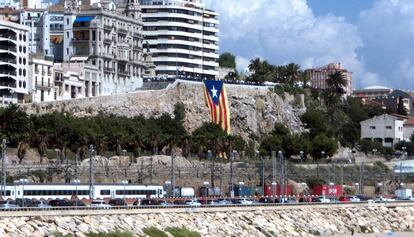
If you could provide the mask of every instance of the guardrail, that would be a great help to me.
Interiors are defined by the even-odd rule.
[[[356,208],[382,206],[388,207],[409,206],[414,206],[414,202],[410,201],[395,201],[393,202],[387,202],[375,203],[371,202],[337,203],[298,203],[284,204],[276,203],[262,204],[264,203],[244,205],[240,204],[220,205],[197,205],[199,206],[185,205],[159,206],[124,206],[102,207],[53,207],[49,208],[27,207],[4,209],[0,209],[1,216],[4,217],[39,216],[57,216],[98,215],[134,214],[151,213],[173,213],[196,212],[221,212],[244,211],[271,210],[283,210],[307,208]]]

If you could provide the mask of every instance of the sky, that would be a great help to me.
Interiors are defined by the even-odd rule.
[[[361,88],[369,86],[378,85],[404,89],[414,89],[414,0],[205,0],[206,6],[220,13],[220,52],[230,52],[236,55],[238,68],[243,69],[249,64],[249,60],[255,57],[260,57],[278,65],[294,62],[299,64],[304,68],[319,67],[332,62],[341,62],[344,67],[353,73],[353,83],[355,88]]]

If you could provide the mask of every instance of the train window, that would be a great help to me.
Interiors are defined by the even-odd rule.
[[[110,195],[110,190],[101,190],[100,193],[100,195]]]

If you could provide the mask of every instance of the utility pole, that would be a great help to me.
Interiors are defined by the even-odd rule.
[[[175,156],[175,150],[172,150],[171,153],[171,177],[170,175],[171,180],[169,181],[171,181],[172,193],[172,197],[175,198],[175,167],[174,162],[176,154]]]
[[[361,195],[365,195],[363,194],[364,186],[363,182],[364,180],[364,162],[361,162],[360,166],[360,170],[359,185],[359,189],[360,189],[359,191]]]
[[[215,188],[214,178],[215,180],[214,168],[215,170],[214,158],[211,150],[208,150],[207,155],[208,159],[210,160],[211,176],[211,187]]]
[[[3,200],[7,199],[6,198],[6,190],[7,168],[7,156],[6,152],[7,146],[6,148],[7,144],[6,139],[3,139],[2,142],[2,178],[2,190]]]
[[[89,195],[90,199],[94,198],[93,197],[93,187],[94,183],[93,174],[93,162],[94,146],[91,144],[89,147],[90,158],[89,163]]]
[[[285,194],[285,167],[283,155],[282,151],[279,151],[278,153],[280,164],[280,196],[286,195]]]
[[[150,160],[150,184],[152,184],[153,180],[153,158],[151,155]]]
[[[230,197],[233,198],[234,198],[234,187],[233,172],[234,172],[233,167],[234,169],[233,165],[235,153],[237,151],[233,151],[230,155],[231,155],[230,158]]]
[[[276,151],[272,151],[271,153],[272,159],[272,184],[271,182],[272,188],[272,196],[276,196],[276,186],[275,188],[276,184]]]

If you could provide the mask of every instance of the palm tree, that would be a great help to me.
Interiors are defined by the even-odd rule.
[[[262,62],[261,62],[260,58],[256,57],[258,58],[255,58],[251,60],[249,65],[248,67],[250,71],[254,73],[258,73],[260,70],[262,66]]]
[[[40,129],[38,132],[38,140],[39,138],[38,150],[40,157],[40,164],[42,164],[43,163],[43,159],[47,152],[48,133],[47,132],[45,129]]]
[[[289,63],[289,64],[285,66],[286,83],[290,85],[290,86],[294,86],[295,84],[298,80],[301,74],[300,66],[297,64],[293,63]]]
[[[17,155],[19,160],[19,164],[22,164],[23,159],[24,159],[26,154],[27,154],[28,149],[30,148],[29,144],[24,141],[21,142],[20,141],[17,147],[18,150]]]
[[[327,82],[328,86],[334,93],[339,94],[344,94],[345,92],[344,87],[346,87],[347,83],[347,81],[345,77],[342,72],[339,71],[329,75],[329,79],[328,77]]]

